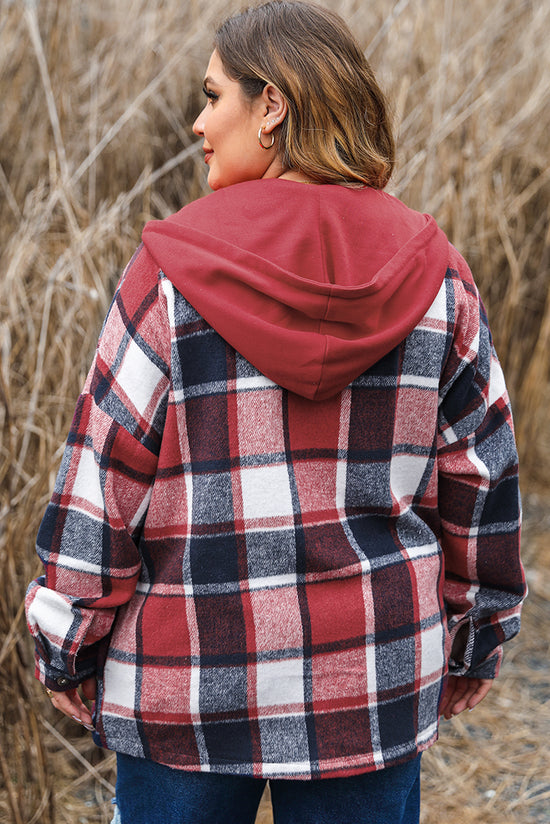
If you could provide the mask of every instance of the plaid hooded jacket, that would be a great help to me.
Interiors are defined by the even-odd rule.
[[[380,192],[272,181],[241,183],[200,200],[166,221],[149,224],[115,294],[75,416],[52,497],[41,526],[37,545],[46,573],[28,587],[27,619],[36,643],[37,677],[51,689],[68,689],[94,674],[98,680],[94,738],[99,745],[184,769],[294,778],[338,776],[377,769],[414,757],[437,737],[438,706],[446,673],[480,677],[497,675],[501,644],[517,632],[525,583],[519,558],[519,503],[516,454],[509,401],[483,309],[468,267],[433,221]]]

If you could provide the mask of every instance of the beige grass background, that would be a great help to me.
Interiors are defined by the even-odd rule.
[[[223,0],[0,0],[0,517],[0,823],[89,824],[109,821],[114,757],[95,748],[86,734],[52,710],[34,679],[21,602],[28,581],[39,572],[33,547],[37,526],[50,493],[75,401],[89,364],[99,328],[121,269],[135,249],[145,220],[165,216],[206,191],[202,153],[189,128],[201,102],[200,88],[215,22],[238,5]],[[423,824],[452,820],[465,824],[526,824],[550,821],[549,549],[550,435],[548,425],[550,345],[549,252],[550,2],[540,0],[326,0],[349,21],[392,100],[399,143],[398,167],[389,189],[413,207],[433,213],[473,268],[485,301],[514,402],[526,505],[525,557],[531,589],[523,633],[510,646],[501,678],[481,707],[443,726],[442,741],[425,756]],[[258,820],[272,820],[265,804]]]

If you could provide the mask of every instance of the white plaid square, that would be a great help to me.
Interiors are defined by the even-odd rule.
[[[293,510],[288,473],[286,465],[266,466],[251,468],[242,468],[241,473],[241,481],[244,519],[250,520],[284,516],[292,516]]]
[[[134,664],[108,659],[105,667],[104,674],[105,692],[111,704],[131,710],[135,710],[135,694],[136,668]],[[109,711],[109,707],[105,707],[105,711]]]
[[[117,383],[138,411],[140,415],[144,414],[152,398],[159,383],[163,377],[162,373],[136,343],[132,341],[128,346],[120,369],[116,377]]]
[[[437,624],[429,629],[425,630],[421,633],[421,645],[422,651],[421,660],[422,664],[421,669],[421,674],[422,678],[432,675],[439,677],[444,663],[444,651],[443,630],[441,624]]]
[[[406,499],[412,499],[418,491],[426,467],[427,461],[426,457],[407,454],[397,454],[392,457],[390,468],[390,480],[391,490],[394,496],[397,500]]]
[[[91,504],[95,507],[102,511],[104,507],[104,499],[100,481],[100,476],[93,452],[94,451],[84,448],[81,451],[78,463],[78,467],[71,493],[73,498],[79,498]]]
[[[285,707],[304,704],[303,667],[302,658],[298,659],[289,659],[258,664],[257,669],[257,707]]]

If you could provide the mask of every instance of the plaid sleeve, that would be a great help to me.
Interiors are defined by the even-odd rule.
[[[494,349],[484,309],[469,272],[462,278],[457,272],[452,280],[453,308],[449,331],[451,344],[442,382],[439,421],[439,504],[445,565],[444,596],[452,646],[449,665],[451,674],[485,678],[493,677],[498,673],[501,657],[501,644],[519,632],[520,607],[525,593],[525,581],[519,555],[519,538],[521,514],[518,480],[518,461],[510,406],[502,371]]]
[[[30,584],[26,598],[27,620],[36,645],[36,676],[51,689],[69,689],[95,672],[103,640],[108,636],[117,608],[131,598],[141,569],[137,543],[146,512],[156,470],[166,408],[169,380],[169,336],[159,279],[139,250],[122,278],[102,330],[95,357],[77,405],[52,497],[39,529],[36,549],[44,565],[44,574]]]

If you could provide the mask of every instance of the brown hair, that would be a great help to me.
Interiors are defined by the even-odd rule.
[[[272,0],[261,5],[252,7],[227,19],[216,32],[214,43],[227,75],[240,83],[242,92],[249,99],[260,95],[267,82],[276,86],[286,99],[289,110],[277,136],[282,161],[287,169],[300,170],[315,181],[354,185],[365,184],[381,190],[389,180],[394,162],[394,145],[385,98],[365,57],[347,26],[337,14],[308,2],[297,0]]]

